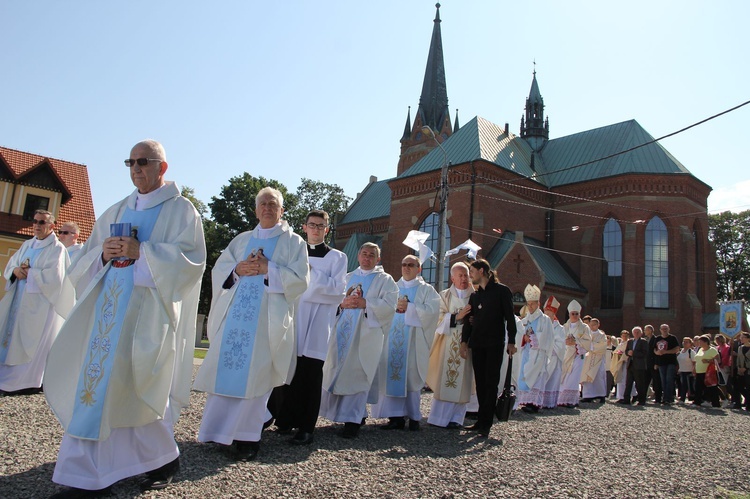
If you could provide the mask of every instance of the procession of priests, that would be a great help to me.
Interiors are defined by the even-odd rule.
[[[578,301],[568,303],[568,319],[562,324],[556,315],[561,304],[552,295],[542,304],[542,290],[533,283],[524,288],[525,307],[515,316],[510,289],[501,284],[486,259],[452,264],[449,287],[439,292],[420,275],[429,253],[418,247],[401,259],[401,276],[397,282],[381,267],[381,247],[369,241],[357,251],[357,268],[347,274],[347,256],[324,243],[331,226],[328,212],[311,210],[302,226],[306,241],[284,221],[284,197],[279,190],[264,186],[255,196],[256,227],[236,236],[220,254],[211,271],[212,299],[207,327],[210,347],[191,387],[207,394],[197,438],[240,462],[256,459],[264,430],[274,425],[277,435],[296,433],[288,442],[295,445],[311,445],[318,416],[343,425],[340,436],[355,439],[368,418],[386,420],[380,429],[420,431],[422,391],[433,392],[427,424],[445,429],[475,431],[481,438],[489,435],[495,398],[507,380],[518,389],[515,407],[532,414],[556,407],[573,407],[610,396],[606,374],[611,368],[620,393],[624,389],[629,354],[624,347],[613,347],[595,319],[585,324]],[[207,259],[201,217],[175,184],[164,179],[168,166],[163,145],[151,139],[136,143],[125,163],[136,190],[104,212],[71,263],[67,243],[57,239],[54,214],[43,209],[34,212],[33,236],[12,255],[5,269],[5,294],[0,303],[0,394],[22,396],[43,392],[64,431],[52,480],[64,486],[53,498],[107,496],[115,482],[144,473],[139,486],[144,491],[167,488],[180,468],[180,451],[174,437],[174,425],[189,403],[199,290]],[[78,236],[78,226],[69,222],[60,233]],[[476,416],[478,422],[467,428],[463,422]]]

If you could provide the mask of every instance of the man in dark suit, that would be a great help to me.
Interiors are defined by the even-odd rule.
[[[629,340],[626,347],[626,354],[629,358],[627,370],[626,387],[624,395],[622,399],[617,403],[628,405],[631,403],[631,393],[634,381],[637,392],[637,405],[641,406],[645,405],[646,401],[648,387],[647,376],[649,347],[648,341],[643,338],[643,331],[641,327],[637,326],[632,329],[633,339]]]
[[[477,422],[466,430],[477,431],[483,437],[488,436],[493,422],[502,362],[506,328],[508,335],[507,351],[510,357],[516,352],[515,342],[516,326],[511,292],[508,287],[498,282],[495,273],[486,260],[480,259],[470,263],[470,277],[473,284],[477,285],[477,291],[471,295],[469,301],[470,311],[463,324],[460,356],[466,359],[471,351],[479,409]]]

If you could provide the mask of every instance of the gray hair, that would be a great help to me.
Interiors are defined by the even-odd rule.
[[[454,270],[461,268],[465,270],[468,275],[469,271],[469,268],[467,264],[463,262],[457,262],[451,266],[450,273],[453,274]]]
[[[283,196],[280,191],[269,186],[263,188],[258,192],[256,196],[255,202],[256,208],[260,198],[265,195],[270,195],[275,198],[281,207],[283,208],[284,204]]]
[[[50,223],[53,224],[55,223],[55,216],[50,212],[46,210],[41,209],[37,209],[36,211],[35,209],[35,214],[38,214],[47,216]]]
[[[361,245],[361,246],[358,252],[359,253],[360,252],[365,248],[370,248],[374,250],[375,250],[377,257],[380,258],[380,248],[377,244],[370,242],[366,242]]]

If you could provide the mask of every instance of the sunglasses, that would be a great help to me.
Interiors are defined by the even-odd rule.
[[[32,224],[37,225],[44,225],[48,223],[46,220],[38,220],[34,219],[33,221],[32,219]]]
[[[418,265],[414,263],[402,263],[401,266],[403,267],[407,267],[411,268],[418,267]]]
[[[77,234],[77,233],[65,230],[61,230],[60,232],[59,230],[59,234],[64,235],[74,234],[73,235]]]
[[[161,162],[162,160],[161,159],[147,158],[140,158],[136,159],[128,159],[124,160],[125,165],[129,167],[133,167],[136,163],[140,166],[145,166],[150,162]]]

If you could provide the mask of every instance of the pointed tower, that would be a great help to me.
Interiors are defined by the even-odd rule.
[[[525,112],[525,118],[522,117],[521,122],[520,133],[522,138],[526,139],[529,144],[535,151],[539,151],[544,145],[549,137],[549,126],[548,119],[544,119],[544,106],[543,99],[540,92],[536,78],[536,72],[534,68],[532,83],[529,95],[526,101]]]
[[[437,146],[431,136],[422,133],[422,126],[429,126],[435,133],[440,143],[453,133],[449,112],[441,32],[441,21],[439,12],[440,4],[437,3],[433,29],[419,105],[410,133],[405,132],[401,139],[401,151],[397,171],[398,176],[431,150]],[[410,112],[407,117],[407,128],[410,121]]]

